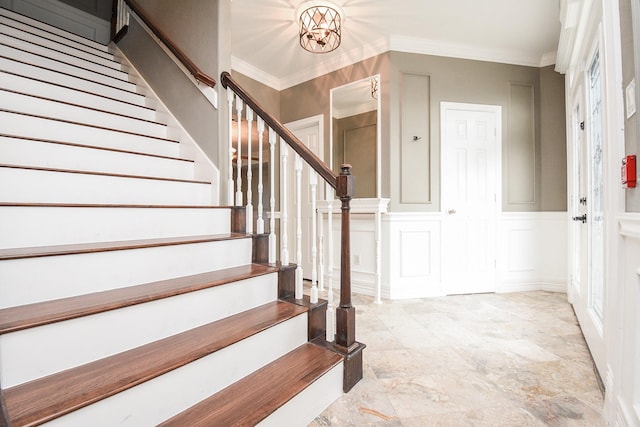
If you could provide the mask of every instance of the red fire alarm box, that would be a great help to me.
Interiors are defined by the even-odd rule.
[[[636,187],[636,155],[629,155],[624,157],[622,161],[621,172],[622,183],[623,187],[628,188],[632,188]]]

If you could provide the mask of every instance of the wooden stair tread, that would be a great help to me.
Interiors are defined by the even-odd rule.
[[[6,164],[0,164],[0,168],[17,169],[31,170],[48,172],[67,173],[103,176],[123,178],[140,179],[144,179],[158,181],[165,181],[187,183],[211,185],[210,181],[169,178],[153,176],[124,174],[103,172],[83,170],[67,169],[24,165]]]
[[[173,237],[107,242],[88,243],[34,247],[4,249],[0,249],[0,260],[4,260],[52,256],[82,254],[91,253],[167,246],[186,244],[211,242],[225,240],[247,238],[251,236],[243,233],[225,233],[225,234]]]
[[[48,51],[67,56],[71,58],[89,63],[96,67],[101,67],[107,69],[113,69],[117,71],[121,71],[120,69],[115,67],[121,65],[117,60],[101,57],[96,57],[108,63],[110,63],[115,66],[112,67],[96,61],[88,59],[78,55],[60,50],[53,47],[44,45],[40,43],[14,35],[8,34],[0,28],[0,34],[11,38],[32,46],[44,49]],[[78,51],[84,52],[79,49],[75,49]],[[73,66],[80,68],[76,65]],[[39,56],[45,56],[44,54]]]
[[[172,205],[150,204],[111,204],[89,203],[59,203],[37,202],[0,202],[0,207],[45,207],[68,208],[118,208],[151,209],[161,209],[165,208],[172,209],[231,209],[231,206],[211,205]]]
[[[81,44],[85,47],[90,48],[99,52],[104,53],[108,53],[106,49],[101,49],[95,46],[99,44],[102,47],[106,48],[106,46],[93,40],[87,38],[79,35],[74,36],[81,38],[83,42],[70,38],[58,33],[55,33],[47,29],[40,26],[33,25],[33,23],[28,21],[34,21],[43,24],[43,22],[38,20],[19,13],[14,11],[10,11],[13,13],[27,19],[28,20],[21,20],[4,14],[0,14],[1,17],[35,29],[44,32],[48,33],[75,43]]]
[[[21,330],[117,309],[214,287],[249,278],[277,272],[278,268],[257,264],[247,265],[165,280],[118,289],[7,308],[0,309],[0,335]]]
[[[306,343],[266,366],[247,376],[205,400],[160,424],[161,427],[202,426],[245,426],[256,425],[320,377],[342,361],[342,357],[333,352],[310,343]]]
[[[88,94],[93,96],[103,98],[112,101],[120,103],[125,104],[138,108],[148,110],[154,110],[153,108],[143,105],[136,104],[126,101],[101,94],[81,89],[77,87],[73,87],[58,83],[53,82],[14,72],[6,70],[0,70],[3,73],[27,79],[33,81],[44,83],[48,85],[64,88],[70,90],[77,92]],[[0,58],[10,59],[5,57],[0,56]]]
[[[6,16],[1,17],[14,22],[4,22],[0,19],[0,24],[5,27],[45,40],[48,42],[63,46],[66,48],[74,49],[83,53],[97,57],[97,58],[109,60],[108,56],[108,52],[96,48],[64,37],[43,29],[38,29],[38,28],[26,23],[18,21]],[[84,48],[88,48],[94,50],[92,52],[76,47],[81,44]],[[21,24],[29,28],[27,29],[18,27],[15,23]],[[65,40],[65,42],[51,38],[52,36],[61,39]],[[76,46],[67,43],[70,42],[78,44]]]
[[[6,410],[12,425],[34,425],[48,421],[128,389],[199,359],[296,316],[307,312],[305,308],[281,301],[275,301],[258,307],[137,348],[3,390]]]
[[[61,75],[65,75],[76,79],[93,83],[113,89],[142,97],[145,95],[116,86],[93,80],[93,79],[76,75],[63,71],[57,70],[43,65],[35,64],[31,62],[15,58],[8,57],[0,54],[0,58],[44,70]],[[76,68],[92,73],[94,75],[98,75],[118,80],[120,80],[111,76],[91,69],[85,68],[56,59],[52,58],[22,49],[15,46],[11,46],[4,43],[0,42],[0,46],[6,46],[12,49],[55,62],[60,64],[71,65]],[[136,86],[133,82],[124,82],[130,84],[134,87]]]
[[[4,138],[8,138],[26,141],[63,145],[93,150],[98,150],[128,154],[172,160],[181,161],[189,163],[195,163],[193,159],[188,159],[143,152],[119,149],[115,148],[82,144],[64,141],[53,140],[41,138],[30,137],[8,134],[0,133],[0,137]]]
[[[46,116],[35,114],[27,113],[0,108],[0,112],[41,119],[80,126],[92,128],[109,131],[117,133],[126,134],[148,139],[178,144],[180,141],[159,137],[118,129],[95,125],[73,121],[62,119],[53,118]]]
[[[58,99],[22,92],[4,87],[0,87],[0,91],[2,91],[19,95],[33,99],[37,99],[50,102],[69,106],[84,110],[88,110],[112,116],[128,119],[134,121],[161,126],[167,128],[166,124],[151,120],[139,118],[134,116],[127,115],[106,110],[75,103],[69,101]]]

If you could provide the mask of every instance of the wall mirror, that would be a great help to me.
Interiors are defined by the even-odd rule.
[[[330,112],[331,116],[330,131],[331,168],[339,174],[341,164],[347,163],[352,165],[352,173],[356,176],[355,198],[380,198],[380,192],[380,98],[380,76],[376,75],[331,89],[330,94]]]

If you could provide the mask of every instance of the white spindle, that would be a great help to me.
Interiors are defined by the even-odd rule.
[[[124,0],[119,0],[118,5],[117,31],[116,32],[120,31],[125,25],[128,25],[128,12],[126,4],[125,4]]]
[[[309,172],[310,195],[311,199],[312,231],[311,241],[312,245],[311,251],[312,267],[311,278],[312,284],[310,294],[310,302],[314,304],[318,302],[317,270],[317,228],[316,205],[317,181],[317,174],[312,168],[308,168]]]
[[[229,115],[228,120],[228,127],[229,131],[228,140],[228,180],[227,195],[228,205],[230,206],[234,205],[234,191],[233,168],[233,157],[234,153],[233,142],[233,107],[234,93],[229,89],[227,90],[228,112]]]
[[[289,265],[288,240],[288,172],[288,147],[285,143],[280,145],[282,163],[281,170],[281,198],[280,203],[281,221],[280,225],[281,243],[281,248],[280,257],[282,265]]]
[[[269,255],[268,262],[272,264],[276,262],[276,245],[275,222],[275,152],[276,134],[274,130],[270,128],[269,131],[269,138],[270,160],[269,164],[270,172],[270,213],[269,236]]]
[[[237,125],[238,132],[237,133],[237,146],[236,167],[237,171],[236,186],[236,195],[235,206],[242,206],[243,202],[242,183],[242,124],[242,114],[243,102],[241,98],[236,95],[236,99]]]
[[[258,234],[264,234],[263,203],[263,151],[264,125],[264,121],[259,115],[257,118],[258,140],[258,184],[257,188],[258,192],[257,221],[256,226]]]
[[[246,217],[246,233],[253,233],[253,220],[252,187],[252,128],[254,116],[252,109],[247,104],[245,113],[247,120],[247,138],[248,142],[247,147],[247,194]]]
[[[296,187],[296,261],[297,265],[295,275],[295,299],[303,299],[303,280],[302,257],[302,217],[301,213],[302,197],[302,179],[301,181],[303,163],[300,155],[296,154],[295,159]]]
[[[319,273],[318,280],[318,287],[319,291],[324,291],[324,277],[325,273],[324,268],[324,236],[323,231],[324,227],[323,222],[323,212],[318,211],[317,215],[318,231],[318,269]]]
[[[331,342],[335,340],[336,327],[334,302],[333,293],[333,229],[332,225],[333,221],[333,203],[334,197],[333,188],[327,185],[328,216],[327,229],[327,249],[328,253],[327,258],[327,286],[328,288],[326,322],[327,322],[326,335],[327,341]]]

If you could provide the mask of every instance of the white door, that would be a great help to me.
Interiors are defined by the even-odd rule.
[[[314,214],[312,207],[310,184],[310,173],[311,169],[304,161],[301,176],[301,207],[302,233],[301,238],[303,278],[312,279],[313,261],[312,257],[313,237],[312,223]],[[323,116],[316,116],[289,123],[285,125],[299,139],[319,158],[323,160]],[[296,197],[296,180],[295,161],[296,153],[290,149],[288,163],[289,167],[288,206],[288,228],[290,261],[296,263],[297,246],[296,237],[297,226],[296,221],[297,204]],[[318,176],[316,200],[324,199],[324,181]]]
[[[596,48],[589,61],[589,66],[585,73],[584,85],[580,85],[575,98],[584,96],[584,112],[578,115],[581,117],[580,130],[572,139],[572,151],[577,153],[573,172],[580,175],[572,177],[578,180],[577,188],[573,185],[573,191],[579,192],[571,197],[573,201],[574,235],[571,241],[573,254],[571,270],[576,277],[572,278],[573,288],[570,296],[577,317],[595,363],[602,375],[605,371],[605,351],[603,330],[604,280],[604,213],[603,184],[603,151],[602,134],[604,119],[602,112],[602,64],[599,52]]]
[[[587,183],[587,150],[585,144],[586,138],[584,137],[585,129],[584,106],[582,91],[582,84],[576,92],[574,106],[572,111],[570,163],[571,167],[570,180],[570,194],[569,203],[572,220],[570,227],[571,251],[570,249],[571,275],[568,296],[570,303],[575,304],[583,297],[583,287],[585,290],[588,279],[588,238],[586,220],[587,222],[587,196],[588,192]]]
[[[500,139],[501,107],[467,104],[441,103],[442,190],[443,228],[442,242],[443,276],[444,292],[448,294],[494,292],[496,287],[496,227],[500,187],[501,165],[499,161]]]

